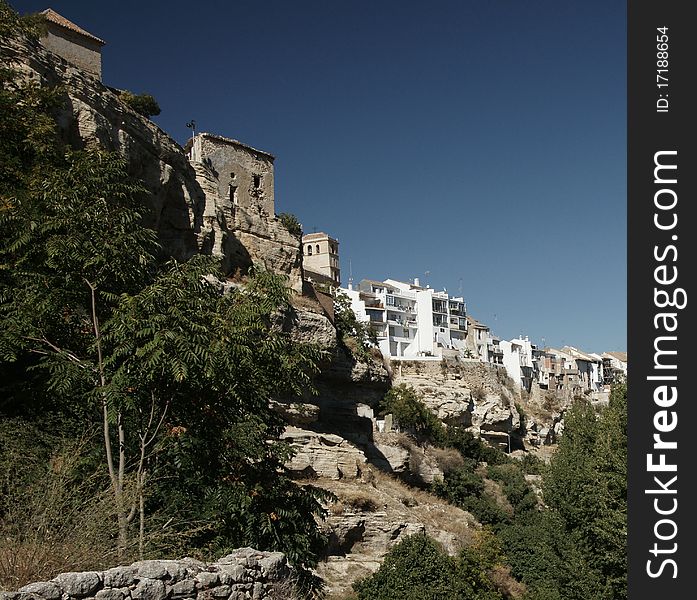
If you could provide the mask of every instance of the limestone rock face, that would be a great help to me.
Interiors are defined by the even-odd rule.
[[[368,465],[360,479],[320,480],[316,484],[336,494],[339,500],[337,504],[330,506],[330,513],[324,525],[330,538],[327,556],[318,566],[317,571],[326,580],[330,593],[339,595],[350,591],[353,582],[374,572],[378,569],[386,553],[406,536],[418,533],[424,533],[440,541],[449,553],[454,554],[459,550],[460,544],[468,542],[478,526],[470,514],[425,492],[410,488],[396,478],[380,472]]]
[[[292,443],[297,450],[296,454],[286,466],[293,472],[307,476],[319,476],[331,479],[356,478],[361,472],[360,466],[366,463],[365,454],[359,449],[340,436],[331,434],[320,433],[289,426],[281,436],[286,441]]]
[[[400,362],[393,365],[394,385],[405,384],[414,388],[427,406],[433,410],[439,418],[447,423],[463,425],[472,429],[476,435],[484,431],[497,431],[510,433],[520,428],[520,417],[515,407],[516,394],[500,383],[496,368],[479,362],[466,362],[454,365],[447,365],[436,362]]]
[[[485,398],[475,403],[472,413],[472,425],[479,428],[480,431],[493,431],[510,432],[518,429],[520,425],[520,418],[516,408],[513,406],[502,404],[501,397],[495,394],[487,394]]]
[[[301,309],[295,309],[293,314],[288,315],[287,319],[288,321],[285,325],[289,330],[291,335],[294,340],[300,343],[309,343],[316,344],[324,351],[331,355],[336,354],[338,342],[336,329],[329,319],[323,314],[300,308]]]
[[[43,86],[59,85],[65,90],[63,106],[58,115],[59,129],[65,140],[76,148],[96,143],[104,149],[119,152],[126,158],[129,174],[143,182],[150,193],[151,212],[145,224],[156,230],[165,253],[183,262],[198,252],[221,257],[225,271],[232,272],[238,267],[244,270],[253,262],[261,262],[269,269],[289,276],[291,286],[299,292],[302,283],[300,238],[292,236],[274,215],[248,209],[232,212],[229,199],[221,196],[215,175],[202,164],[191,164],[183,148],[151,121],[135,112],[120,101],[118,93],[32,40],[4,40],[0,41],[0,56],[2,62]]]

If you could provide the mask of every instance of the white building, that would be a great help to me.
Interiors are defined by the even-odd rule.
[[[579,381],[581,386],[584,390],[599,391],[603,391],[603,371],[602,358],[598,356],[592,356],[579,350],[579,349],[569,346],[565,346],[561,350],[570,355],[576,363],[576,368],[579,374]]]
[[[503,352],[503,364],[509,376],[523,389],[529,391],[536,371],[533,359],[533,350],[535,347],[530,341],[527,335],[525,338],[521,337],[508,341],[502,339],[499,343],[500,347]]]
[[[395,358],[424,359],[452,356],[464,357],[467,331],[466,308],[463,298],[449,296],[446,291],[439,292],[427,287],[421,287],[417,279],[413,284],[390,279],[378,281],[364,279],[355,288],[341,289],[351,299],[352,308],[358,319],[371,324],[377,336],[380,349],[383,355]]]

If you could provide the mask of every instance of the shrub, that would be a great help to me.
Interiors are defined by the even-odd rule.
[[[455,598],[476,598],[482,600],[496,600],[502,597],[492,589],[493,587],[479,567],[472,561],[449,556],[436,541],[422,534],[417,534],[405,538],[390,550],[379,570],[372,575],[353,584],[360,600],[451,600]]]
[[[509,464],[490,466],[488,468],[488,474],[490,478],[501,483],[503,488],[503,492],[517,514],[533,509],[537,506],[537,500],[536,496],[526,481],[519,465],[514,463],[507,463]]]
[[[432,439],[441,439],[444,435],[444,429],[442,424],[436,416],[420,399],[414,389],[404,384],[390,389],[381,402],[380,407],[380,415],[391,413],[401,428],[407,429],[426,436]]]
[[[130,108],[141,115],[147,118],[159,115],[161,111],[159,105],[153,96],[149,94],[134,94],[129,91],[123,91],[120,95],[120,100],[126,104]]]
[[[542,475],[544,471],[545,467],[545,463],[537,456],[527,451],[521,459],[521,467],[524,473],[532,475]]]
[[[286,229],[293,235],[297,237],[302,236],[302,228],[298,218],[294,215],[290,213],[281,213],[277,216]]]
[[[400,597],[425,598],[429,597],[446,599],[453,597],[451,584],[455,574],[454,562],[435,541],[424,535],[414,535],[406,538],[391,549],[378,571],[370,576],[353,584],[353,588],[358,594],[360,600],[389,600]]]
[[[499,449],[491,447],[468,431],[460,426],[454,425],[447,428],[444,432],[443,443],[446,447],[450,447],[459,451],[463,457],[472,459],[478,462],[486,462],[489,464],[501,464],[508,460],[507,455]]]

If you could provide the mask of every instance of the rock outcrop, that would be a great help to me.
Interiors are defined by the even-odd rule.
[[[417,533],[425,533],[441,542],[449,553],[455,554],[463,545],[470,544],[480,526],[470,514],[426,492],[415,489],[369,465],[367,465],[358,479],[328,480],[320,479],[312,483],[331,491],[338,497],[338,502],[330,506],[330,514],[324,525],[330,538],[326,559],[317,567],[318,574],[326,581],[330,593],[340,595],[349,591],[353,582],[374,572],[378,569],[386,553],[396,544],[407,536]]]
[[[520,429],[520,417],[515,406],[518,395],[515,390],[507,386],[500,370],[493,366],[476,361],[464,361],[456,363],[418,361],[398,361],[393,366],[393,385],[404,384],[414,388],[426,404],[445,423],[463,425],[470,428],[477,435],[493,432],[512,433]]]
[[[225,271],[231,273],[239,268],[244,271],[254,262],[260,262],[270,269],[289,276],[292,287],[298,291],[302,288],[300,237],[289,233],[273,213],[263,213],[246,208],[233,212],[230,199],[220,194],[215,174],[203,164],[192,164],[183,148],[150,120],[133,111],[119,99],[119,91],[103,85],[100,81],[47,50],[39,43],[28,39],[12,40],[3,38],[0,42],[0,56],[3,64],[14,69],[23,77],[35,81],[42,86],[59,86],[63,93],[63,102],[56,116],[61,136],[72,146],[78,148],[94,143],[107,150],[120,152],[126,159],[129,174],[142,182],[149,192],[150,212],[146,225],[156,230],[165,254],[183,262],[198,252],[220,257]]]
[[[284,554],[276,552],[262,552],[249,548],[241,548],[211,564],[188,558],[177,560],[154,560],[140,561],[128,566],[120,566],[103,571],[62,573],[50,581],[32,583],[21,588],[16,592],[0,592],[0,600],[240,600],[247,599],[290,600],[293,596],[293,570],[288,564]]]

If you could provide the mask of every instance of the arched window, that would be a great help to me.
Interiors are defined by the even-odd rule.
[[[316,251],[319,255],[320,251],[320,247],[318,243],[316,246]]]
[[[307,248],[307,255],[312,255],[312,245],[308,245]]]

